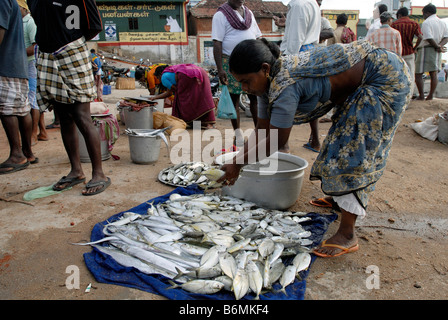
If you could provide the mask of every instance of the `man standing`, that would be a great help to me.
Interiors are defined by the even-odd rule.
[[[367,36],[374,31],[380,28],[382,24],[381,23],[380,18],[381,14],[388,11],[388,9],[387,5],[383,4],[376,5],[373,11],[373,15],[374,21],[368,29]]]
[[[321,16],[319,6],[321,1],[317,0],[291,0],[288,4],[288,10],[286,20],[283,18],[273,17],[277,26],[286,27],[280,49],[283,54],[291,55],[314,48],[319,42],[321,30]],[[302,146],[314,152],[319,152],[320,146],[318,127],[318,118],[310,122],[311,133],[308,143]],[[287,142],[279,151],[289,152],[289,146]]]
[[[104,191],[111,183],[109,178],[105,176],[102,167],[100,137],[98,132],[93,124],[90,112],[90,103],[94,98],[95,94],[91,60],[86,41],[91,39],[102,30],[101,18],[94,0],[79,0],[75,1],[63,0],[54,1],[50,0],[28,0],[29,7],[37,25],[36,41],[39,47],[39,55],[37,60],[38,80],[38,99],[40,108],[47,108],[53,106],[55,112],[59,118],[62,138],[71,166],[71,171],[53,186],[53,190],[60,191],[85,181],[86,179],[81,166],[79,150],[77,127],[84,138],[92,165],[92,178],[83,191],[82,195],[93,195]]]
[[[213,17],[212,24],[213,54],[221,84],[227,85],[231,97],[237,114],[237,119],[231,119],[232,126],[235,132],[235,146],[244,146],[244,138],[240,126],[240,122],[239,99],[242,92],[241,84],[236,81],[229,71],[228,62],[229,57],[236,45],[243,40],[260,38],[262,34],[257,24],[254,16],[251,10],[244,6],[244,0],[228,0],[228,2],[220,6]],[[250,109],[255,127],[257,120],[257,100],[256,96],[248,94],[250,102]]]
[[[0,174],[6,174],[27,168],[31,162],[34,163],[37,159],[34,155],[31,148],[31,141],[32,121],[30,113],[30,107],[28,99],[28,82],[26,49],[23,34],[22,17],[16,0],[2,0],[0,7],[0,118],[8,140],[10,148],[10,152],[9,156],[0,166]]]
[[[96,54],[95,49],[90,49],[91,55],[91,59],[93,70],[94,80],[97,91],[97,97],[96,101],[101,102],[103,101],[102,97],[103,93],[103,83],[101,78],[102,74],[102,63],[100,57]]]
[[[432,4],[427,4],[422,10],[424,21],[422,24],[421,28],[423,35],[423,40],[417,49],[415,70],[415,80],[419,95],[417,100],[424,100],[424,84],[422,74],[429,71],[431,84],[430,85],[430,91],[425,100],[432,100],[438,83],[437,75],[439,70],[441,70],[441,64],[442,52],[446,51],[445,45],[448,41],[448,28],[445,22],[438,18],[436,14],[436,7]]]
[[[397,20],[392,23],[391,27],[399,31],[401,35],[402,49],[402,57],[405,61],[410,69],[411,81],[411,93],[414,93],[415,71],[415,50],[420,44],[423,38],[421,29],[419,24],[409,18],[409,12],[406,7],[402,7],[396,12]],[[413,43],[415,36],[417,39],[415,45]]]
[[[393,20],[391,13],[387,12],[383,12],[380,17],[381,24],[382,24],[380,28],[370,33],[366,36],[366,40],[375,43],[379,47],[387,49],[396,53],[401,56],[402,50],[401,36],[399,32],[390,26]]]
[[[32,134],[31,139],[32,145],[36,144],[38,140],[43,141],[47,141],[48,139],[45,124],[44,112],[41,112],[37,104],[36,94],[37,86],[37,73],[35,61],[35,37],[37,28],[33,18],[31,16],[25,0],[18,0],[18,2],[22,16],[23,22],[24,38],[28,63],[28,75],[29,87],[28,98],[31,106],[32,128]]]

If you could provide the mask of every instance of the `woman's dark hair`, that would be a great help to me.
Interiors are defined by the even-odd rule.
[[[280,48],[274,43],[263,38],[255,40],[245,40],[239,43],[233,50],[229,59],[229,67],[230,71],[239,74],[244,74],[257,72],[260,70],[263,63],[267,63],[273,65],[280,55]]]
[[[168,66],[169,65],[164,65],[156,67],[156,69],[154,73],[154,76],[159,77],[161,76],[163,72]]]
[[[135,71],[135,76],[134,74],[135,79],[139,80],[144,76],[145,72],[145,70],[143,68],[137,67]]]
[[[338,15],[336,20],[336,24],[341,25],[345,25],[347,24],[348,18],[347,14],[343,13]]]

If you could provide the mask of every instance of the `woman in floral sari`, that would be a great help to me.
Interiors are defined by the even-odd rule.
[[[255,134],[257,138],[254,145],[247,144],[235,157],[232,164],[223,165],[223,169],[226,173],[219,181],[232,185],[236,180],[242,167],[251,159],[262,160],[257,151],[266,148],[268,155],[274,153],[287,142],[293,125],[308,122],[320,117],[334,108],[332,124],[318,156],[311,169],[310,180],[321,180],[322,191],[328,196],[311,203],[315,205],[332,207],[341,211],[341,221],[338,232],[313,251],[317,256],[332,257],[358,250],[358,242],[354,229],[357,216],[364,216],[369,197],[384,170],[394,134],[410,99],[410,76],[405,63],[400,57],[389,51],[375,47],[364,41],[321,47],[300,54],[279,57],[278,47],[262,38],[261,40],[245,40],[235,48],[230,59],[230,69],[236,79],[241,82],[244,91],[257,95],[259,100],[258,124]],[[266,138],[258,138],[259,129],[267,129]],[[273,135],[275,128],[277,136]]]

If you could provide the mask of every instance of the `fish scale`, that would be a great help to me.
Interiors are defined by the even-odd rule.
[[[97,247],[99,243],[113,245],[113,249],[99,250],[116,258],[117,262],[126,266],[133,266],[142,272],[150,274],[159,273],[185,285],[173,284],[172,288],[180,287],[190,292],[212,294],[222,290],[232,291],[236,299],[240,299],[251,292],[257,300],[262,289],[271,290],[274,282],[279,282],[282,287],[281,291],[286,293],[286,287],[292,283],[299,272],[308,268],[311,261],[308,246],[312,244],[310,232],[305,230],[300,223],[309,221],[309,217],[304,217],[304,213],[266,209],[240,199],[211,193],[185,196],[173,193],[166,202],[154,205],[150,202],[146,216],[127,211],[117,220],[105,224],[103,232],[106,237],[95,242],[75,243],[79,245],[91,245]],[[200,164],[190,170],[203,170]],[[181,172],[183,165],[178,165],[175,171]],[[184,177],[189,172],[183,172]]]

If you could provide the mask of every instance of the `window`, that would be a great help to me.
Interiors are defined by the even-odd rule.
[[[128,18],[129,28],[129,30],[138,30],[138,18]]]

